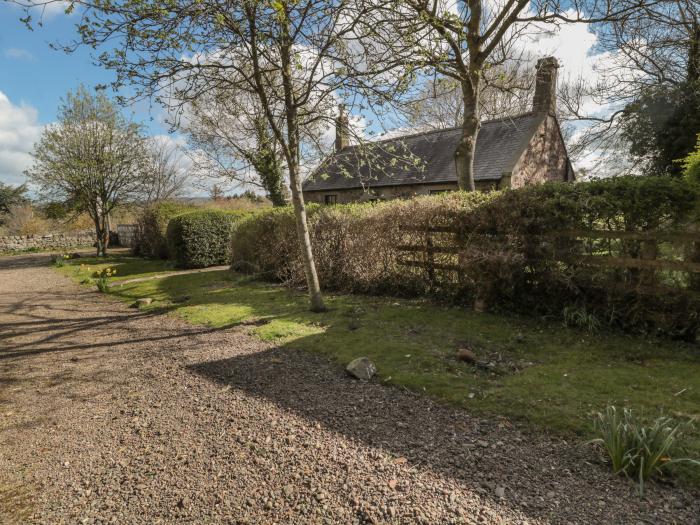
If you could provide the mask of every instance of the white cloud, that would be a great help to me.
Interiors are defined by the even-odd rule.
[[[36,59],[33,54],[29,51],[25,49],[12,47],[4,50],[3,54],[5,58],[13,60],[33,61],[37,60]]]
[[[38,121],[38,112],[34,107],[24,104],[14,105],[5,94],[0,91],[0,180],[5,183],[14,184],[20,184],[26,181],[22,171],[30,167],[32,160],[30,154],[34,144],[39,138],[43,127]]]
[[[559,79],[560,83],[578,84],[582,82],[587,86],[607,85],[610,81],[605,77],[605,72],[615,68],[615,64],[621,60],[621,55],[597,50],[598,38],[590,24],[581,23],[545,24],[535,22],[517,44],[516,49],[522,52],[531,59],[549,56],[555,56],[560,62]],[[616,108],[605,101],[589,96],[582,98],[579,113],[591,116],[605,116]],[[573,16],[573,12],[568,13]]]

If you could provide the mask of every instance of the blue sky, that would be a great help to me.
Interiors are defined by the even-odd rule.
[[[14,102],[19,103],[25,102],[38,110],[40,123],[48,123],[54,120],[60,99],[67,91],[76,87],[82,82],[91,87],[101,83],[107,83],[112,80],[114,74],[94,65],[90,49],[80,48],[75,52],[70,54],[50,49],[49,44],[55,42],[68,42],[77,35],[74,26],[79,17],[66,15],[60,12],[48,14],[42,27],[36,27],[31,32],[18,20],[23,14],[22,10],[10,4],[0,2],[0,69],[5,72],[0,79],[0,90]],[[141,114],[149,108],[139,108],[139,113],[144,124],[158,133],[163,131],[156,121],[151,122],[148,115]]]
[[[49,44],[56,41],[67,42],[76,35],[74,27],[77,17],[66,15],[59,11],[52,12],[45,17],[43,26],[30,31],[18,20],[24,14],[20,8],[0,1],[0,182],[15,184],[23,182],[22,172],[31,160],[29,153],[43,126],[54,121],[60,101],[67,91],[76,88],[81,82],[90,87],[102,83],[108,83],[114,74],[93,64],[90,49],[81,48],[72,55],[50,49]],[[138,106],[133,118],[145,125],[149,134],[162,134],[168,131],[159,124],[157,108],[150,110],[147,103]]]

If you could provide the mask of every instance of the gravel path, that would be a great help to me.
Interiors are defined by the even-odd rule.
[[[314,356],[262,343],[249,334],[250,326],[216,331],[190,326],[172,317],[135,311],[94,292],[82,289],[46,267],[46,256],[0,258],[0,523],[49,523],[344,523],[699,523],[700,493],[652,485],[648,499],[640,501],[632,484],[609,476],[590,449],[517,428],[504,419],[481,419],[401,390],[348,379],[340,368]]]

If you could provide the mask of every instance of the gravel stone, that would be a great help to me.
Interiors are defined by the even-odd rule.
[[[499,418],[478,417],[423,396],[378,383],[354,381],[342,368],[320,356],[259,341],[244,327],[217,329],[195,326],[159,312],[131,309],[96,291],[79,287],[46,266],[49,256],[0,257],[0,499],[0,523],[61,524],[88,523],[148,524],[195,523],[250,524],[365,523],[400,524],[493,524],[614,523],[695,524],[700,513],[700,490],[650,483],[644,500],[638,497],[635,484],[610,474],[593,450]],[[28,496],[28,514],[7,513],[8,487]],[[498,488],[518,487],[503,498]]]

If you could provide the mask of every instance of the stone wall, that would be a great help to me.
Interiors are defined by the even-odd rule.
[[[516,164],[511,177],[511,187],[516,188],[534,184],[539,184],[549,181],[568,181],[568,158],[565,144],[562,137],[556,119],[552,116],[548,116],[542,123],[533,136],[528,147]]]
[[[92,246],[95,241],[95,233],[91,231],[81,231],[62,234],[30,235],[28,236],[8,236],[0,237],[0,252],[18,252],[30,250],[37,250],[42,251],[68,249],[77,247]]]

